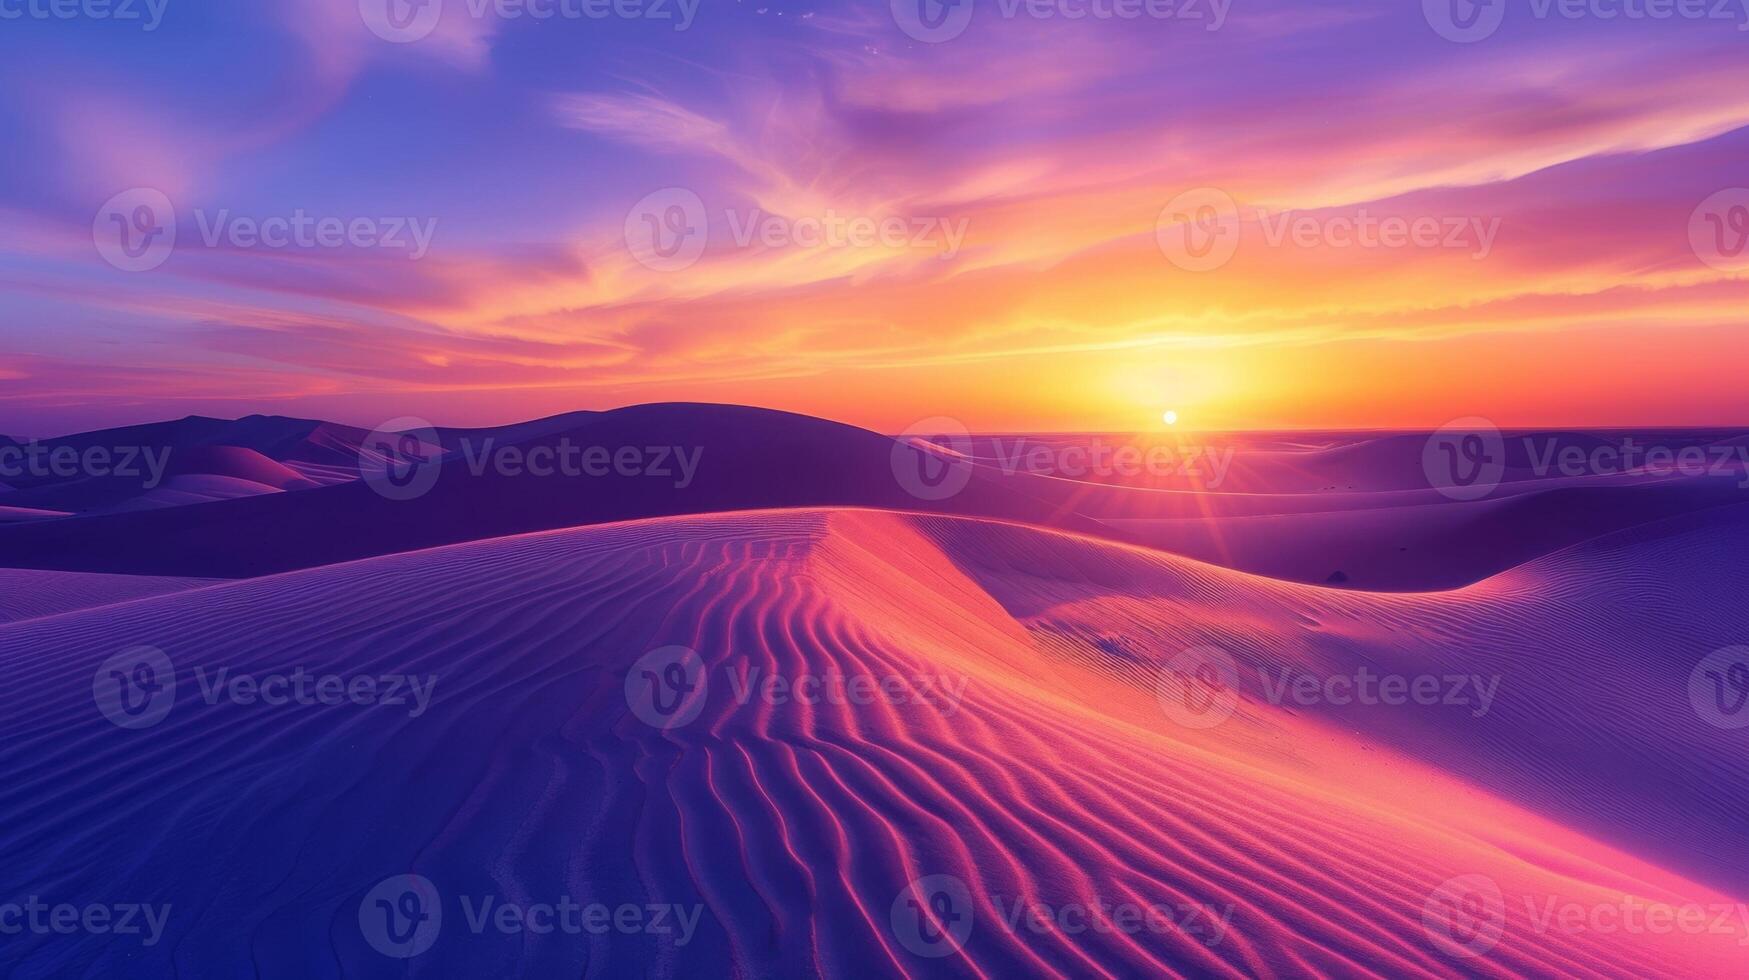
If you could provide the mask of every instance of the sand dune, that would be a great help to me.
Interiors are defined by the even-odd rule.
[[[1429,487],[1419,459],[1424,436],[1234,437],[1233,477],[1218,488],[1197,491],[1073,480],[1000,465],[1018,450],[981,439],[963,491],[941,499],[914,496],[896,475],[893,439],[842,424],[785,413],[727,405],[665,404],[566,415],[487,430],[438,429],[428,452],[439,462],[430,491],[410,500],[387,500],[358,476],[383,463],[360,430],[292,419],[188,420],[152,428],[150,435],[192,445],[178,454],[198,481],[143,493],[136,487],[65,485],[0,495],[0,504],[89,513],[75,522],[26,522],[0,527],[0,566],[192,577],[246,577],[530,531],[652,517],[811,506],[882,508],[1017,521],[1148,546],[1285,580],[1371,591],[1422,591],[1460,587],[1589,538],[1684,513],[1749,501],[1749,491],[1734,474],[1673,478],[1637,473],[1531,479],[1524,444],[1514,441],[1506,481],[1488,500],[1456,503]],[[478,469],[482,453],[514,449],[519,456],[563,446],[679,449],[693,455],[697,470],[683,476],[670,460],[666,478],[613,473],[585,478]],[[1540,433],[1581,450],[1604,438],[1594,433]],[[1671,435],[1680,444],[1720,444],[1717,432]],[[220,439],[251,443],[224,449]]]
[[[81,465],[62,473],[69,466],[16,465],[10,487],[0,484],[0,506],[43,509],[76,514],[98,514],[192,504],[273,490],[303,489],[356,479],[359,448],[367,432],[320,421],[261,416],[230,420],[192,416],[174,421],[116,428],[36,441],[29,450],[44,460],[54,453],[68,453],[76,461],[92,450],[98,452],[101,472],[85,472]],[[181,477],[185,485],[164,493],[167,482]],[[212,481],[210,493],[195,486],[203,479]]]
[[[246,448],[278,462],[349,465],[355,460],[357,447],[368,433],[364,429],[324,421],[273,416],[251,415],[234,421],[193,415],[178,420],[106,429],[40,441],[49,448],[65,446],[78,450],[94,447],[132,446],[173,448],[179,452],[204,447]]]
[[[1367,595],[1282,583],[1083,537],[984,521],[860,511],[794,510],[550,531],[313,569],[0,627],[0,658],[12,693],[0,725],[2,868],[45,896],[120,896],[172,905],[163,943],[145,949],[96,937],[14,938],[4,955],[25,972],[323,976],[401,973],[364,936],[359,907],[385,877],[416,872],[437,888],[445,914],[432,948],[404,963],[410,975],[694,976],[731,967],[738,975],[919,976],[1742,976],[1748,934],[1680,935],[1538,928],[1541,903],[1726,905],[1745,898],[1739,814],[1749,799],[1749,761],[1739,734],[1706,728],[1682,703],[1693,656],[1744,630],[1741,516],[1714,511],[1554,555],[1511,574],[1439,596]],[[1374,670],[1486,670],[1502,677],[1492,713],[1272,704],[1253,669],[1335,672]],[[566,894],[586,902],[672,903],[701,910],[692,936],[471,934],[463,898],[552,903]],[[195,671],[292,672],[435,676],[428,708],[205,703]],[[176,664],[176,702],[160,725],[134,732],[111,725],[92,705],[92,672],[122,647],[159,646]],[[1210,728],[1185,728],[1160,699],[1160,668],[1188,645],[1213,643],[1241,664],[1230,718]],[[1455,956],[1427,925],[1431,897],[1453,879],[1496,886],[1500,932],[1481,956]],[[1037,930],[1004,922],[1015,903],[1107,903],[1186,910],[1159,932]],[[896,695],[860,705],[736,695],[751,677],[836,675],[897,679]],[[705,683],[680,714],[659,713],[637,680],[669,644],[696,650]],[[908,897],[943,915],[920,921]]]
[[[1482,501],[1451,501],[1423,492],[1416,503],[1366,505],[1345,499],[1332,509],[1244,515],[1130,519],[1103,518],[1123,539],[1236,569],[1295,582],[1329,584],[1369,591],[1428,591],[1461,587],[1586,540],[1676,516],[1749,503],[1749,493],[1733,478],[1698,478],[1624,485],[1607,481],[1567,481],[1566,485],[1522,489]]]
[[[256,450],[243,447],[223,445],[208,445],[182,449],[168,456],[167,474],[171,476],[204,476],[246,481],[280,490],[313,488],[316,483],[280,462]]]
[[[188,579],[0,569],[0,624],[15,622],[170,593],[211,584],[216,580]]]
[[[742,407],[664,404],[572,416],[573,427],[508,427],[522,442],[480,439],[471,446],[479,454],[514,446],[520,454],[561,446],[670,450],[664,457],[647,457],[662,473],[576,477],[483,467],[459,451],[443,458],[429,491],[412,499],[388,499],[363,479],[305,491],[130,514],[103,514],[72,521],[0,528],[0,566],[201,577],[246,577],[519,532],[648,517],[752,509],[826,505],[932,509],[1099,532],[1100,524],[1078,515],[1066,500],[1075,489],[1042,481],[1013,482],[980,474],[951,500],[919,501],[894,477],[892,439],[842,424],[794,414]],[[684,472],[673,451],[685,451],[697,466]]]

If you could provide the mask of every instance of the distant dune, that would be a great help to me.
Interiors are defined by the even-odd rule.
[[[894,477],[892,439],[842,424],[786,413],[739,407],[668,404],[566,418],[574,426],[530,425],[475,432],[471,448],[478,454],[513,446],[523,456],[542,447],[656,447],[688,451],[698,464],[688,483],[671,454],[664,465],[669,475],[578,477],[503,472],[488,465],[476,476],[474,462],[458,448],[445,458],[429,492],[409,500],[388,499],[363,480],[303,491],[141,513],[97,515],[75,522],[47,522],[0,529],[0,565],[120,573],[207,577],[246,577],[519,532],[647,517],[753,509],[827,505],[934,509],[1098,532],[1098,523],[1081,517],[1063,503],[1074,488],[1029,480],[1016,483],[981,473],[953,499],[928,504],[911,495]],[[439,438],[456,440],[459,430],[446,430]]]
[[[1429,486],[1421,459],[1422,433],[1219,436],[1191,450],[1231,454],[1219,486],[1196,489],[1183,478],[1073,479],[1015,464],[1029,447],[1067,445],[1085,437],[979,437],[963,491],[939,498],[919,498],[896,477],[893,438],[833,422],[781,412],[727,405],[661,404],[570,414],[494,428],[435,430],[428,451],[438,468],[429,491],[411,500],[388,500],[359,476],[385,464],[361,429],[314,421],[255,416],[233,422],[200,418],[67,438],[68,446],[103,445],[103,440],[158,439],[172,449],[172,479],[150,491],[125,481],[91,479],[0,493],[0,508],[13,508],[10,522],[0,518],[0,566],[185,577],[248,577],[515,533],[653,517],[799,507],[863,507],[1000,519],[1139,544],[1279,579],[1366,591],[1418,592],[1461,587],[1572,544],[1637,525],[1749,500],[1741,465],[1721,475],[1671,476],[1633,472],[1562,477],[1535,474],[1526,438],[1587,452],[1608,440],[1603,432],[1513,434],[1500,487],[1484,501],[1453,501]],[[480,467],[485,453],[514,451],[519,459],[565,446],[677,450],[695,454],[696,470],[683,481],[671,457],[669,475],[545,476]],[[1681,446],[1733,446],[1727,432],[1682,430],[1659,437]],[[1135,444],[1187,451],[1179,436],[1132,437]],[[78,521],[31,519],[80,512]]]
[[[172,476],[211,476],[246,481],[280,490],[314,488],[317,484],[285,465],[253,449],[235,446],[213,445],[183,448],[168,456],[167,473]]]
[[[1743,936],[1552,930],[1535,915],[1546,902],[1731,904],[1749,894],[1741,853],[1749,752],[1725,752],[1684,700],[1692,658],[1749,632],[1743,561],[1749,528],[1740,509],[1701,512],[1566,550],[1468,588],[1433,596],[1373,595],[1278,582],[1090,538],[988,521],[861,511],[799,510],[645,521],[488,540],[203,588],[0,627],[11,710],[0,716],[0,868],[44,894],[122,894],[173,906],[164,942],[146,949],[89,936],[8,939],[7,962],[28,974],[377,975],[392,966],[361,937],[359,906],[379,880],[412,871],[449,901],[435,946],[406,964],[411,975],[762,976],[1742,976]],[[549,902],[566,893],[587,900],[675,903],[701,911],[689,943],[658,937],[470,934],[457,895]],[[1495,674],[1493,709],[1282,706],[1260,679],[1278,671],[1361,669]],[[296,670],[435,675],[428,711],[203,702],[195,670],[268,673]],[[169,716],[149,733],[119,729],[92,709],[91,673],[119,647],[157,645],[174,661],[179,688]],[[1160,700],[1161,666],[1196,643],[1222,646],[1240,666],[1231,717],[1213,728],[1184,728]],[[1453,879],[1490,881],[1503,897],[1500,934],[1481,957],[1453,957],[1428,928],[1429,898]],[[707,684],[693,720],[657,728],[628,692],[646,652],[678,643],[698,652]],[[1017,900],[1048,905],[1100,901],[1189,910],[1161,933],[1036,931],[1004,922]],[[904,697],[853,705],[736,698],[750,671],[790,678],[839,674],[905,679]],[[902,923],[917,879],[964,885],[966,930],[953,956],[926,958]]]

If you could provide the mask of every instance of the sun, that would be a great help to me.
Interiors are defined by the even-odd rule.
[[[1178,416],[1175,410],[1168,410],[1163,413],[1162,419],[1167,426],[1175,425],[1178,420]]]

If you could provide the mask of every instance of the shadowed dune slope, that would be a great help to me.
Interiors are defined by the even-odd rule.
[[[1325,511],[1147,520],[1105,519],[1116,537],[1227,567],[1295,582],[1342,585],[1350,589],[1399,592],[1460,588],[1544,555],[1593,538],[1686,514],[1749,503],[1749,494],[1734,477],[1682,479],[1620,486],[1603,480],[1536,489],[1520,488],[1498,498],[1464,502],[1444,500],[1425,492],[1423,502],[1365,509],[1350,504]]]
[[[0,507],[111,511],[68,520],[26,520],[54,515],[20,510],[0,520],[0,566],[149,575],[242,578],[531,531],[663,516],[796,507],[867,507],[1007,520],[1140,544],[1271,577],[1371,591],[1421,591],[1459,587],[1587,538],[1680,514],[1749,500],[1739,476],[1659,479],[1637,474],[1508,482],[1493,499],[1456,504],[1424,485],[1413,488],[1424,437],[1404,434],[1289,452],[1268,441],[1236,458],[1256,464],[1239,485],[1279,479],[1279,493],[1192,492],[1090,483],[1004,469],[987,458],[971,466],[965,490],[941,499],[919,499],[898,475],[926,458],[920,451],[896,448],[891,438],[837,423],[786,413],[728,405],[657,404],[600,413],[582,412],[492,429],[437,429],[433,457],[444,454],[430,490],[412,500],[388,500],[357,476],[381,462],[359,430],[293,419],[190,420],[116,432],[187,442],[172,458],[188,473],[146,494],[137,486],[95,479],[0,495]],[[523,461],[562,448],[632,449],[661,475],[535,475]],[[1368,489],[1312,492],[1340,478]],[[1597,437],[1563,432],[1546,436],[1586,445]],[[489,464],[487,459],[511,459],[509,469]],[[305,474],[328,486],[311,489]]]
[[[211,584],[214,580],[0,569],[0,623],[13,622],[169,593]]]
[[[1744,936],[1537,931],[1539,902],[1731,903],[1749,885],[1715,856],[1742,852],[1747,753],[1694,748],[1727,735],[1681,717],[1686,658],[1651,653],[1707,646],[1746,623],[1679,619],[1743,583],[1741,522],[1699,536],[1682,529],[1584,548],[1444,597],[1371,596],[1272,582],[1159,554],[1005,524],[874,512],[804,510],[651,521],[499,539],[298,572],[0,627],[0,663],[11,688],[0,724],[0,868],[7,887],[64,900],[171,903],[165,941],[146,949],[97,937],[13,937],[0,957],[26,973],[311,976],[656,976],[875,976],[1742,976]],[[1247,669],[1488,669],[1504,675],[1488,728],[1440,711],[1326,711],[1272,705],[1242,673],[1234,716],[1206,731],[1177,726],[1155,696],[1156,667],[1190,642],[1223,643]],[[669,936],[470,933],[458,895],[520,902],[678,903],[703,909],[690,943]],[[269,673],[434,675],[430,708],[207,703],[196,672]],[[92,705],[91,673],[115,651],[137,643],[160,646],[176,665],[177,701],[161,725],[135,732],[113,727]],[[428,877],[447,901],[433,948],[407,962],[384,959],[361,938],[359,903],[381,879],[410,871]],[[1013,903],[1122,902],[1215,910],[1225,927],[1069,934],[1004,924]],[[1458,875],[1485,875],[1506,897],[1499,944],[1477,959],[1450,959],[1423,927],[1428,894]],[[697,718],[663,729],[643,721],[625,684],[645,652],[673,643],[696,649],[705,669]],[[922,959],[893,915],[915,878],[948,874],[967,884],[971,927],[959,953]],[[862,704],[741,696],[759,677],[895,678],[897,696]],[[1586,790],[1603,816],[1583,826],[1536,785],[1552,778]],[[1637,698],[1608,694],[1589,669],[1644,682]]]
[[[576,416],[576,427],[555,432],[551,426],[509,427],[515,434],[535,433],[520,444],[489,434],[445,457],[429,491],[412,499],[388,499],[363,480],[286,494],[263,495],[180,508],[0,528],[0,566],[140,574],[235,578],[260,575],[451,543],[552,528],[658,516],[767,508],[832,505],[908,509],[921,505],[893,476],[893,440],[855,427],[787,413],[730,406],[663,404]],[[961,493],[931,506],[958,513],[1097,531],[1099,524],[1077,516],[1059,501],[1034,496],[1042,481],[1015,483],[977,473]],[[662,474],[589,476],[545,475],[481,464],[498,450],[514,447],[519,461],[538,448],[563,447],[639,448],[644,464]],[[684,473],[673,449],[691,453],[697,468]],[[466,433],[446,429],[439,436],[453,442]],[[1062,496],[1070,488],[1043,487]]]

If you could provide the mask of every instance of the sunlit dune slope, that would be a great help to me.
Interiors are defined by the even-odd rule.
[[[170,902],[165,941],[147,949],[98,936],[11,939],[0,957],[26,972],[444,976],[505,974],[687,977],[731,967],[744,976],[922,976],[1741,976],[1745,936],[1576,932],[1536,925],[1541,902],[1727,904],[1744,896],[1745,881],[1701,855],[1743,842],[1724,818],[1749,800],[1743,754],[1696,746],[1731,736],[1682,717],[1681,648],[1711,643],[1744,623],[1678,624],[1684,601],[1705,609],[1729,583],[1692,581],[1697,566],[1722,576],[1744,542],[1740,525],[1599,544],[1445,596],[1365,596],[1273,582],[1158,554],[1005,524],[860,511],[805,510],[638,522],[485,541],[264,578],[0,627],[0,660],[11,690],[0,724],[0,863],[7,883],[64,900]],[[431,950],[406,961],[386,959],[361,936],[360,901],[386,876],[422,874],[445,896],[679,904],[702,910],[693,936],[472,933],[453,903]],[[1352,670],[1364,663],[1383,670],[1484,670],[1504,675],[1486,726],[1436,708],[1376,709],[1372,715],[1270,704],[1251,669]],[[428,708],[207,703],[196,670],[434,676]],[[176,703],[159,725],[132,732],[110,724],[92,704],[92,673],[120,648],[157,645],[176,664]],[[1242,666],[1233,716],[1206,730],[1182,726],[1158,697],[1159,668],[1189,643],[1222,643]],[[1455,957],[1425,924],[1431,894],[1458,876],[1483,876],[1502,894],[1500,935],[1481,956]],[[1158,932],[1036,930],[1006,922],[1015,903],[1107,902],[1209,911]],[[956,952],[927,958],[899,916],[912,882],[935,875],[965,883],[970,926]],[[650,717],[631,687],[647,653],[674,644],[695,649],[704,672],[695,718]],[[770,676],[892,680],[896,695],[853,704],[740,694]],[[1643,696],[1606,701],[1590,681],[1561,671],[1632,669]],[[1610,628],[1608,605],[1636,588],[1651,599]],[[1636,649],[1637,631],[1661,635],[1667,663]],[[1624,754],[1659,782],[1610,773]],[[1581,789],[1592,817],[1551,801]]]

